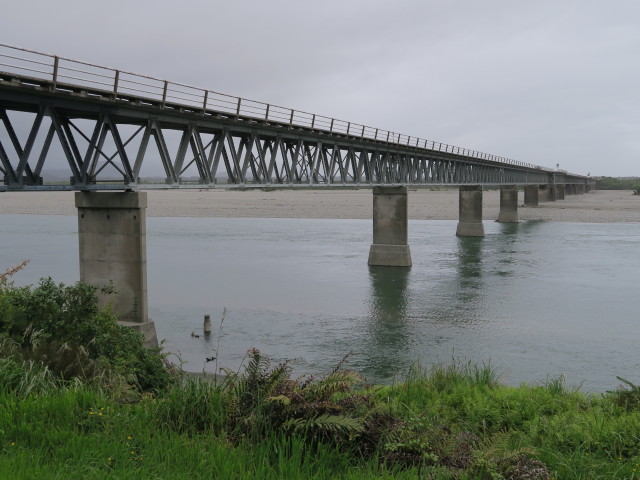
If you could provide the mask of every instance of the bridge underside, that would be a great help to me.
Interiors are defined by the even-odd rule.
[[[200,112],[111,99],[85,92],[52,93],[39,86],[8,88],[6,84],[0,90],[0,123],[5,129],[4,143],[0,134],[0,174],[5,179],[0,189],[11,190],[132,190],[156,188],[277,187],[296,188],[312,186],[338,187],[400,185],[483,185],[569,183],[585,183],[583,178],[565,178],[559,173],[467,157],[464,153],[451,153],[279,123],[204,111]],[[47,167],[68,172],[68,181],[49,182],[46,178]],[[15,132],[20,129],[29,132],[22,141]],[[142,183],[141,177],[156,179]]]

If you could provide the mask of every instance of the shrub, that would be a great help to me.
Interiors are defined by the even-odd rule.
[[[165,367],[163,355],[160,348],[150,349],[144,348],[142,335],[129,328],[118,325],[114,314],[98,305],[97,288],[80,282],[70,286],[55,283],[51,278],[41,279],[37,287],[15,287],[5,281],[0,286],[0,333],[14,340],[19,346],[23,357],[41,362],[54,373],[64,379],[76,377],[94,379],[115,374],[125,378],[126,382],[143,391],[165,389],[173,380]]]

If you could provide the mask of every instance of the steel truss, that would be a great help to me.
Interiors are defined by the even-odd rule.
[[[0,135],[0,173],[4,178],[4,190],[86,190],[109,189],[251,187],[277,186],[282,187],[322,186],[351,187],[359,185],[491,185],[569,183],[584,183],[584,178],[547,170],[474,158],[461,154],[364,138],[271,121],[258,121],[252,118],[134,101],[124,101],[82,91],[52,91],[48,88],[0,81],[0,119],[8,139],[4,144]],[[68,185],[44,185],[42,173],[54,142],[59,144],[66,160],[70,180]],[[166,183],[144,184],[139,181],[144,162],[159,162],[165,171]],[[13,111],[34,113],[26,141],[21,143],[9,114]],[[171,155],[166,136],[168,131],[179,132],[177,152]],[[135,131],[127,136],[122,133],[124,126]],[[37,138],[41,138],[38,152],[34,148]],[[151,153],[150,143],[155,146],[156,153]],[[87,121],[92,124],[89,132],[86,127]],[[107,140],[113,150],[107,151]]]

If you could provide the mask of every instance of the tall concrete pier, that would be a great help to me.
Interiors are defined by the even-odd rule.
[[[551,202],[556,201],[556,186],[554,183],[550,183],[547,187],[548,194],[547,201]]]
[[[466,237],[482,237],[485,235],[482,220],[482,186],[459,186],[459,222],[457,228],[456,235]]]
[[[548,184],[541,184],[539,187],[539,202],[553,201],[552,198],[552,190]]]
[[[403,186],[395,187],[373,187],[373,242],[370,248],[368,264],[372,266],[412,266],[410,250],[408,243],[408,212],[407,187]]]
[[[499,216],[497,221],[503,223],[516,223],[519,221],[518,212],[518,188],[514,185],[500,187],[500,209]]]
[[[526,185],[524,188],[524,206],[534,207],[533,206],[537,207],[539,203],[539,185]]]
[[[147,346],[157,345],[157,338],[154,324],[148,318],[147,284],[146,233],[146,212],[147,200],[146,193],[130,192],[76,192],[75,199],[78,215],[80,270],[80,280],[100,288],[112,282],[116,290],[115,294],[105,296],[100,299],[103,305],[111,303],[113,312],[119,316],[119,323],[133,328],[143,333]]]

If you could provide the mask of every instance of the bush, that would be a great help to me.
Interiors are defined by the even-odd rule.
[[[24,359],[32,359],[41,362],[54,373],[64,379],[76,377],[93,379],[113,375],[121,376],[129,384],[143,391],[166,389],[173,379],[165,367],[163,354],[159,348],[151,349],[144,348],[142,334],[117,324],[115,315],[98,305],[97,288],[80,282],[70,286],[55,283],[51,278],[41,279],[37,287],[15,287],[5,281],[0,284],[0,333],[16,342]]]

